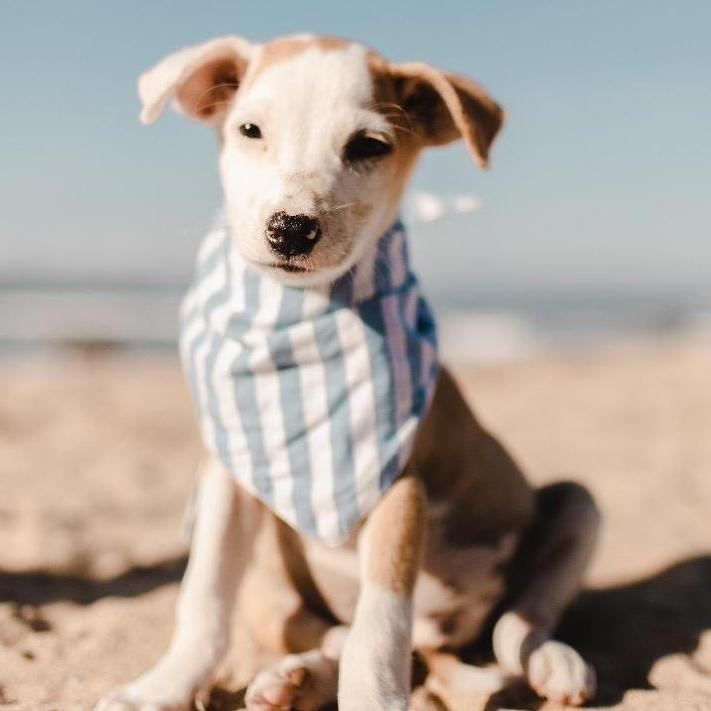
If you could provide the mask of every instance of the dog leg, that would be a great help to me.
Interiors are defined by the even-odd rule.
[[[425,493],[422,483],[413,476],[404,476],[395,483],[369,517],[359,537],[361,587],[352,625],[345,642],[341,660],[338,696],[339,708],[343,711],[386,711],[403,711],[407,709],[410,689],[412,618],[412,592],[420,565],[425,537]]]
[[[289,655],[257,675],[249,687],[245,700],[248,711],[275,711],[286,708],[307,711],[335,702],[338,694],[340,709],[406,710],[410,691],[412,604],[411,599],[424,541],[424,494],[420,483],[412,477],[404,477],[393,485],[377,508],[370,516],[359,538],[362,583],[353,626],[323,627],[321,647],[299,654]]]
[[[184,711],[189,708],[196,693],[209,679],[227,648],[229,641],[230,618],[236,586],[247,564],[258,525],[259,506],[237,488],[231,476],[214,460],[204,470],[199,487],[196,518],[189,563],[182,583],[176,611],[176,627],[168,651],[155,666],[131,683],[112,692],[97,704],[96,711]]]
[[[551,637],[561,615],[578,590],[594,549],[599,525],[599,513],[591,496],[583,487],[570,483],[560,483],[543,488],[538,492],[539,518],[524,546],[516,575],[520,575],[522,584],[514,586],[519,592],[511,607],[496,623],[493,634],[493,642],[496,658],[507,673],[525,677],[530,685],[539,695],[557,702],[578,705],[591,698],[595,692],[595,672],[575,650]]]

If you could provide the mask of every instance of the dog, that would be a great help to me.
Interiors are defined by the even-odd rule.
[[[97,711],[185,711],[208,682],[228,646],[232,603],[239,585],[241,618],[261,646],[282,655],[281,661],[259,672],[246,690],[246,708],[257,711],[292,708],[307,711],[336,702],[342,710],[402,711],[411,704],[412,651],[427,666],[426,689],[451,708],[462,708],[474,694],[498,689],[511,678],[524,679],[541,697],[579,706],[595,693],[595,672],[574,649],[552,637],[559,618],[577,591],[594,550],[600,517],[592,496],[576,483],[562,482],[534,491],[502,445],[477,421],[448,370],[437,364],[433,321],[408,264],[403,228],[397,221],[401,196],[421,149],[462,139],[474,162],[483,167],[504,120],[503,110],[477,83],[422,63],[391,63],[363,45],[331,37],[299,35],[256,45],[232,35],[172,53],[139,79],[143,123],[153,122],[171,99],[180,111],[216,129],[225,215],[200,249],[196,282],[184,304],[181,349],[210,455],[201,473],[189,562],[177,604],[175,632],[167,652],[151,670],[98,702]],[[461,651],[482,636],[489,640],[496,664],[480,668],[464,662]]]

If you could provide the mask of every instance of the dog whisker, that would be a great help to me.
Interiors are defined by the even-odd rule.
[[[357,204],[357,202],[349,202],[351,203],[347,203],[330,208],[324,211],[327,215],[328,214],[353,206]]]
[[[416,136],[418,134],[413,130],[404,126],[394,125],[391,127],[396,131],[400,131],[407,134],[412,136]]]
[[[201,100],[216,89],[224,87],[233,88],[237,88],[238,84],[227,82],[212,85],[198,96],[193,103],[193,111],[198,114],[198,108],[202,111],[208,108],[223,105],[231,104],[232,98],[218,101],[207,104],[202,104]]]
[[[393,108],[400,112],[399,115],[402,115],[407,121],[411,130],[414,132],[414,126],[412,121],[409,115],[405,109],[397,103],[391,102],[380,102],[371,106],[375,109],[382,108]],[[394,118],[398,116],[398,114],[390,114],[385,116],[388,118]]]
[[[407,133],[411,135],[417,135],[415,130],[413,128],[404,126],[396,123],[391,123],[391,128],[396,131],[401,131]],[[395,116],[393,115],[382,114],[386,118],[392,118]]]
[[[205,110],[210,108],[229,105],[232,102],[228,100],[220,100],[222,101],[217,101],[207,104],[200,104],[199,106],[201,111],[205,111]]]

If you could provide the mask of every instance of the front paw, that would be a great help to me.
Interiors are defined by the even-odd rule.
[[[593,697],[596,689],[596,681],[594,669],[584,661],[578,652],[564,643],[549,639],[532,652],[528,660],[526,677],[530,685],[538,695],[561,704],[581,705]]]
[[[298,711],[312,711],[334,701],[338,677],[338,665],[336,661],[326,658],[319,650],[297,655],[289,655],[273,666],[259,673],[249,686],[245,699],[247,711],[278,711],[284,709],[294,709]]]
[[[306,667],[298,665],[291,668],[274,668],[263,671],[253,680],[248,689],[245,699],[245,703],[247,711],[279,711],[283,709],[301,709],[298,700],[309,681],[309,672]]]

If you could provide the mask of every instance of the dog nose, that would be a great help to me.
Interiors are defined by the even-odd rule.
[[[309,255],[322,234],[317,219],[304,214],[290,215],[281,211],[272,215],[267,222],[267,240],[272,250],[283,256],[289,257]]]

